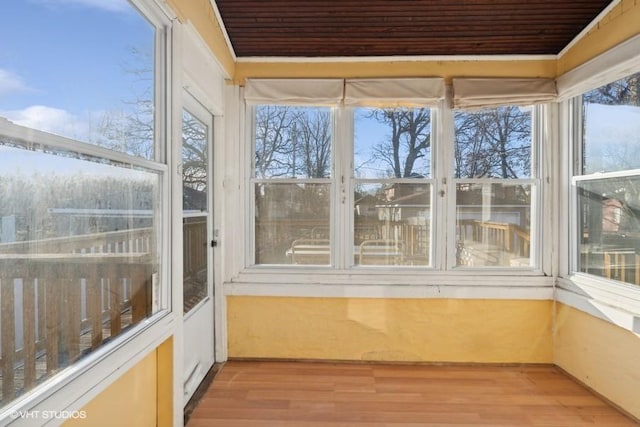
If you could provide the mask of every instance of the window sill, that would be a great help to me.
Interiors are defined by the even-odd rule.
[[[31,391],[11,402],[0,411],[0,425],[23,426],[27,427],[33,424],[34,420],[28,417],[15,419],[11,415],[19,411],[35,413],[70,411],[79,410],[91,400],[103,391],[129,369],[134,366],[173,334],[174,315],[166,310],[143,321],[128,333],[116,338],[112,342],[56,374]]]
[[[326,297],[399,298],[449,298],[474,299],[553,299],[554,279],[530,270],[520,270],[508,271],[502,270],[480,271],[459,270],[446,272],[430,270],[385,270],[369,269],[335,270],[328,268],[280,269],[262,267],[245,270],[224,284],[224,294],[228,296],[250,295],[257,296]]]
[[[559,278],[555,294],[555,299],[560,302],[636,333],[640,333],[640,287],[581,273],[576,273],[567,278]]]

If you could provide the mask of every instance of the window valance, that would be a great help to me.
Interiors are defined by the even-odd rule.
[[[504,105],[528,105],[547,102],[554,102],[557,98],[556,82],[552,79],[534,78],[453,78],[453,108],[480,108]]]
[[[248,103],[257,104],[316,105],[334,105],[344,101],[345,105],[352,106],[392,107],[403,106],[436,106],[445,96],[445,89],[444,78],[403,78],[401,79],[337,79],[248,79],[245,89],[245,99]]]
[[[248,79],[245,88],[245,99],[248,103],[259,104],[271,104],[276,103],[286,105],[335,105],[342,101],[343,96],[344,82],[342,79]]]
[[[406,106],[436,106],[445,96],[445,89],[444,78],[402,78],[400,79],[346,79],[344,101],[345,105],[352,106],[393,107]]]

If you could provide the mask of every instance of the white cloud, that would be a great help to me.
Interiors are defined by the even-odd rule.
[[[0,68],[0,97],[3,96],[14,93],[29,92],[34,90],[23,81],[22,77],[10,71]]]
[[[21,110],[17,110],[0,112],[0,116],[7,118],[12,122],[18,125],[32,128],[47,132],[70,137],[77,137],[80,135],[86,134],[87,126],[74,115],[65,110],[41,105],[34,105]]]
[[[100,9],[111,12],[126,12],[131,10],[131,6],[127,0],[35,0],[39,3],[49,6],[74,5],[87,7]]]

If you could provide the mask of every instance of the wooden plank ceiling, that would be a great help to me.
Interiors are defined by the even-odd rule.
[[[237,57],[340,57],[418,55],[501,55],[524,54],[557,54],[609,4],[609,0],[366,0],[215,0]]]

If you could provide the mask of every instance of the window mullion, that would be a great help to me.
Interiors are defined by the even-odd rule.
[[[334,238],[335,264],[337,268],[342,269],[350,267],[353,263],[352,257],[353,225],[353,212],[350,208],[353,204],[354,171],[353,148],[353,109],[342,105],[337,109],[336,120],[336,128],[335,160],[336,164],[335,183],[336,192],[334,214],[335,221],[334,232]]]
[[[455,212],[454,148],[455,143],[453,112],[448,101],[444,99],[436,116],[439,120],[435,121],[439,126],[435,141],[437,146],[434,171],[436,179],[436,184],[434,190],[434,204],[436,208],[436,214],[434,219],[435,229],[433,233],[435,240],[433,247],[434,255],[434,268],[441,270],[450,269],[455,266],[455,245],[456,239]],[[451,97],[450,90],[446,96]]]

